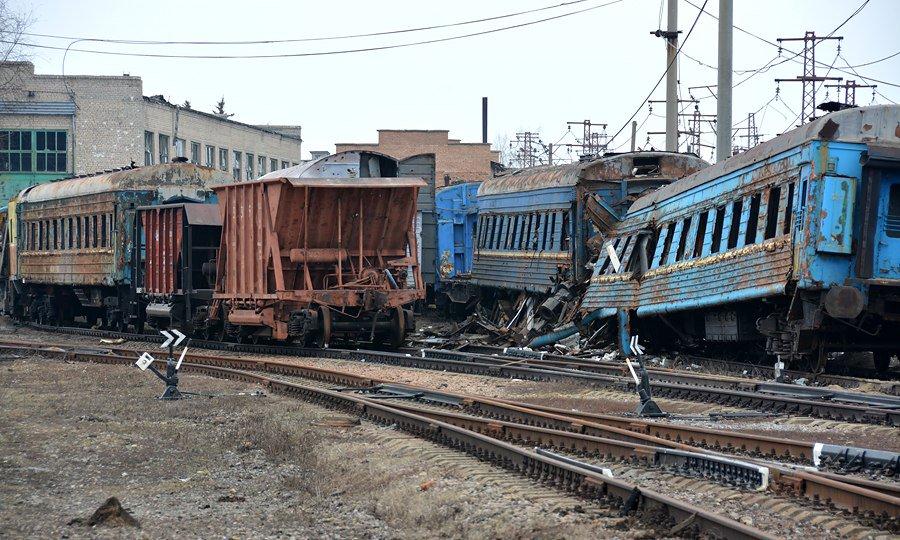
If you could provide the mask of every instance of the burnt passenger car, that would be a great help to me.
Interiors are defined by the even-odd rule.
[[[827,351],[873,351],[877,367],[886,368],[891,355],[897,353],[900,328],[900,106],[888,105],[855,108],[832,113],[638,199],[630,209],[625,220],[610,232],[581,308],[595,317],[619,316],[621,345],[627,352],[628,334],[635,333],[659,344],[674,340],[753,354],[767,353],[796,364],[805,361],[821,369]]]
[[[9,244],[10,276],[6,307],[8,311],[22,318],[53,324],[68,324],[77,317],[84,317],[92,324],[121,329],[129,325],[139,326],[143,319],[133,281],[135,274],[135,250],[134,223],[138,207],[174,201],[206,201],[213,195],[210,185],[231,179],[216,170],[185,163],[172,163],[109,172],[39,185],[25,189],[10,203],[11,239]]]
[[[289,340],[325,346],[336,335],[401,343],[414,321],[408,306],[425,295],[418,259],[414,223],[418,191],[426,184],[422,179],[397,177],[397,161],[382,155],[366,152],[348,152],[266,175],[256,181],[216,187],[223,224],[211,320],[216,321],[224,338]]]

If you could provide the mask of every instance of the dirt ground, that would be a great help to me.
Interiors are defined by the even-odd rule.
[[[463,455],[394,430],[365,422],[352,427],[328,427],[328,420],[345,415],[284,397],[251,395],[257,388],[190,374],[182,377],[182,388],[217,396],[165,403],[155,399],[163,387],[149,374],[133,368],[26,359],[0,361],[0,505],[0,537],[84,538],[152,537],[453,538],[636,538],[649,533],[611,511],[559,493]],[[140,526],[87,525],[94,511],[110,497],[117,497]]]

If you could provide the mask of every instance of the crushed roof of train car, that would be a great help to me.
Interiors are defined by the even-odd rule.
[[[168,163],[163,164],[140,167],[40,184],[25,189],[18,195],[18,203],[28,203],[46,201],[114,191],[131,191],[154,190],[161,187],[172,188],[183,187],[210,188],[216,185],[234,182],[229,174],[219,170],[188,163]]]
[[[707,162],[693,154],[688,154],[658,151],[639,151],[623,153],[610,154],[591,160],[559,165],[534,167],[507,171],[483,182],[477,196],[483,196],[530,191],[549,188],[574,186],[583,181],[618,181],[624,178],[680,178],[708,166]]]
[[[291,167],[274,171],[260,177],[259,179],[264,180],[279,178],[355,178],[392,177],[397,176],[398,161],[387,155],[369,151],[346,151],[330,155]]]
[[[743,153],[734,156],[637,199],[630,209],[630,212],[639,211],[710,181],[745,167],[762,162],[775,155],[815,140],[821,140],[857,143],[872,143],[895,146],[900,145],[900,105],[877,105],[842,110],[824,116],[758,145]]]

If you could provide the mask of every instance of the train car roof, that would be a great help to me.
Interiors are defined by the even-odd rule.
[[[168,188],[190,187],[197,188],[211,187],[218,184],[234,182],[229,174],[219,170],[188,163],[168,163],[163,164],[140,167],[40,184],[22,190],[18,197],[18,203],[32,203],[107,192],[156,190],[161,187]]]
[[[215,191],[222,191],[232,186],[239,186],[257,183],[278,183],[282,182],[289,183],[293,186],[298,187],[339,188],[343,189],[362,188],[395,188],[416,187],[421,188],[427,185],[423,179],[416,177],[390,177],[344,178],[287,178],[277,177],[275,178],[261,178],[253,181],[234,184],[212,186]]]
[[[756,163],[760,163],[775,155],[815,140],[832,141],[855,143],[873,143],[879,145],[900,147],[900,105],[877,105],[847,109],[831,113],[760,144],[743,153],[732,157],[668,185],[637,199],[628,212],[635,212],[694,188],[705,183]]]
[[[369,151],[347,151],[329,155],[291,167],[273,171],[258,178],[264,180],[279,178],[356,178],[393,177],[397,176],[398,161],[387,155]]]
[[[531,191],[542,189],[574,186],[583,181],[604,181],[617,182],[623,179],[666,178],[679,178],[707,166],[707,162],[695,155],[660,151],[638,151],[625,153],[609,154],[595,159],[560,165],[535,167],[509,170],[483,182],[478,191],[478,197]]]

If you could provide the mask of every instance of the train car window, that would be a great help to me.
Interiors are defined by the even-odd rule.
[[[885,233],[888,237],[895,238],[900,238],[900,184],[894,184],[890,186],[887,215],[885,222]]]
[[[66,241],[67,237],[66,230],[66,218],[59,218],[60,239],[59,241],[60,245],[60,249],[67,249],[67,245]]]
[[[540,213],[535,213],[535,223],[534,228],[531,237],[531,250],[536,251],[539,249],[539,235],[541,232],[542,221]]]
[[[100,222],[101,228],[100,226],[101,231],[100,238],[100,247],[107,247],[107,228],[106,215],[101,216]]]
[[[35,248],[36,228],[35,223],[31,222],[29,229],[30,229],[28,241],[28,249],[32,250]]]
[[[683,259],[685,254],[687,238],[691,223],[693,217],[689,217],[685,218],[684,222],[679,239],[675,260],[679,261]]]
[[[636,236],[632,235],[625,238],[621,245],[621,250],[617,250],[617,253],[620,263],[618,270],[614,269],[612,273],[620,273],[625,272],[629,262],[629,258],[631,251],[631,245]]]
[[[800,198],[798,204],[796,213],[799,220],[798,223],[798,227],[802,229],[802,222],[803,210],[808,202],[806,201],[807,195],[807,184],[806,180],[801,181]]]
[[[719,206],[716,210],[714,225],[711,242],[710,253],[715,253],[719,252],[722,237],[725,213],[725,206]]]
[[[781,194],[781,190],[780,186],[774,186],[769,190],[768,197],[768,202],[766,212],[766,226],[764,234],[764,239],[771,239],[776,235],[779,212],[779,207]]]
[[[512,231],[512,216],[507,214],[504,218],[503,240],[503,244],[502,248],[506,250],[510,248],[511,235]]]
[[[83,216],[83,248],[90,248],[89,240],[90,236],[89,221],[89,216]]]
[[[737,245],[740,226],[740,218],[742,213],[743,205],[742,198],[733,203],[732,212],[732,217],[729,229],[728,241],[727,248],[730,249],[735,248]]]
[[[522,215],[522,221],[520,234],[519,241],[519,250],[523,251],[527,250],[528,232],[529,230],[531,217],[530,214]]]
[[[792,215],[795,184],[796,183],[792,182],[788,184],[788,188],[785,208],[784,213],[784,220],[782,234],[788,234],[791,230],[793,215]]]
[[[550,229],[548,233],[547,248],[556,252],[558,249],[557,243],[558,235],[556,231],[557,223],[557,216],[558,212],[553,212],[550,217],[551,217],[551,224]]]
[[[92,218],[92,247],[98,247],[98,220],[95,214]]]
[[[646,254],[646,261],[648,268],[642,268],[642,272],[648,270],[650,265],[652,264],[653,259],[659,239],[660,233],[660,229],[652,229],[650,233],[649,238],[646,244],[645,250]]]
[[[500,242],[500,236],[502,228],[502,216],[498,215],[494,217],[493,236],[491,240],[492,249],[498,249]]]
[[[709,216],[709,211],[704,211],[700,213],[695,240],[693,248],[692,257],[701,257],[706,234],[707,224]]]
[[[674,232],[676,225],[674,221],[667,226],[667,232],[662,252],[659,260],[658,265],[661,266],[665,265],[670,251],[673,238]]]
[[[73,220],[70,216],[67,220],[67,243],[68,249],[72,249],[74,246],[74,237],[73,224]]]
[[[478,224],[478,228],[477,235],[478,233],[477,242],[477,246],[480,248],[484,248],[484,240],[486,233],[485,216],[481,215],[483,216],[479,216]]]
[[[53,219],[53,249],[61,249],[62,247],[61,237],[60,230],[60,219]]]
[[[761,198],[761,193],[756,193],[750,197],[750,206],[748,214],[748,218],[747,227],[745,232],[744,245],[750,245],[755,243],[757,232],[759,214]]]
[[[513,215],[508,215],[506,218],[507,228],[506,226],[505,240],[505,244],[504,248],[508,250],[513,249],[513,241],[515,234],[515,220]]]
[[[570,234],[569,211],[565,210],[562,214],[561,239],[561,251],[569,251],[570,247]]]

